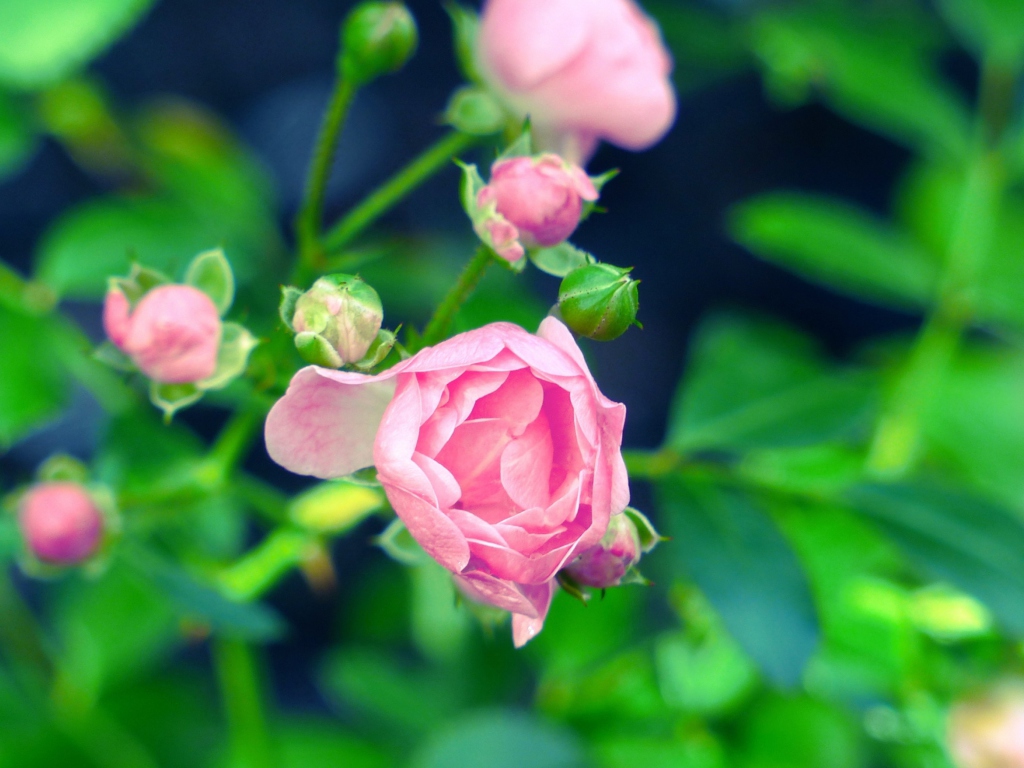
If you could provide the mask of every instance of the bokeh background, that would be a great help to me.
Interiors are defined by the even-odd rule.
[[[944,709],[971,667],[978,681],[1020,664],[1019,651],[1000,641],[974,601],[961,602],[960,624],[914,618],[929,605],[888,544],[842,517],[799,527],[799,509],[787,518],[819,602],[830,604],[824,647],[803,676],[766,675],[724,630],[705,598],[674,570],[670,555],[655,552],[646,571],[656,585],[618,589],[585,607],[560,594],[541,637],[514,653],[505,626],[489,629],[451,601],[450,589],[436,569],[398,565],[369,541],[386,523],[369,520],[332,545],[333,585],[293,573],[266,598],[290,629],[265,647],[275,766],[599,766],[798,768],[949,765],[942,743]],[[857,102],[814,91],[828,77],[832,45],[852,28],[897,59],[925,56],[948,89],[968,104],[976,98],[977,63],[929,3],[906,0],[792,2],[648,0],[675,57],[679,121],[662,143],[640,155],[602,146],[589,170],[622,169],[601,198],[609,213],[588,219],[573,241],[613,264],[632,265],[641,282],[641,331],[585,348],[603,392],[628,406],[627,447],[659,446],[694,333],[707,318],[722,312],[774,318],[813,339],[832,364],[859,359],[868,340],[913,333],[921,316],[894,303],[856,299],[762,260],[737,241],[729,213],[742,201],[778,189],[833,196],[886,218],[919,155],[907,128]],[[195,121],[218,120],[257,192],[237,206],[272,217],[277,231],[241,224],[229,237],[251,269],[278,273],[320,118],[332,85],[339,22],[352,5],[342,0],[161,0],[87,69],[87,79],[53,87],[31,105],[32,134],[0,183],[0,256],[22,272],[76,242],[68,212],[132,185],[130,165],[102,135],[81,130],[97,93],[124,119],[147,121],[154,143],[175,144],[161,130],[186,134]],[[11,566],[13,582],[73,675],[92,676],[98,715],[52,722],[12,710],[0,684],[0,766],[224,766],[230,752],[207,645],[115,576],[34,583]],[[328,219],[333,219],[443,132],[439,115],[461,78],[451,55],[451,22],[439,2],[409,0],[420,29],[420,47],[408,67],[360,92],[344,134],[328,196]],[[453,167],[433,178],[379,224],[369,246],[389,254],[359,268],[383,296],[389,323],[423,321],[472,246]],[[77,387],[65,409],[0,454],[0,490],[28,480],[40,462],[56,451],[92,461],[115,424],[88,390]],[[524,282],[494,273],[461,321],[468,324],[500,314],[534,324],[555,300],[558,281],[532,270]],[[227,414],[209,403],[180,415],[179,422],[202,441],[213,438]],[[291,493],[307,484],[272,465],[260,446],[246,461],[248,470]],[[260,533],[231,516],[210,514],[210,536],[233,542],[256,541]],[[64,305],[98,343],[101,338],[98,303],[78,298]],[[757,630],[784,647],[818,642],[799,628],[768,624]],[[661,522],[650,488],[636,482],[633,502]],[[854,67],[850,76],[871,92],[878,70]],[[810,18],[772,36],[770,19]]]

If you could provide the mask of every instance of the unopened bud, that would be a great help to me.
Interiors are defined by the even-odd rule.
[[[587,550],[565,569],[572,579],[579,584],[596,588],[604,588],[618,586],[627,574],[639,561],[644,550],[637,527],[628,514],[621,513],[611,517],[607,531],[599,543]]]
[[[296,333],[296,346],[307,361],[317,365],[336,368],[362,360],[378,336],[383,318],[382,304],[376,291],[361,279],[353,276],[339,274],[320,278],[308,291],[297,298],[290,324]]]
[[[607,341],[617,338],[633,324],[637,324],[636,317],[638,309],[638,281],[629,278],[630,269],[600,263],[581,267],[572,271],[563,279],[559,291],[559,308],[562,318],[576,333],[600,341]]]
[[[418,36],[415,20],[404,4],[399,2],[362,2],[347,17],[343,26],[340,65],[343,76],[356,84],[364,84],[386,74],[399,70],[413,54],[417,46]]]
[[[97,551],[103,534],[103,515],[84,487],[74,482],[43,482],[31,488],[21,500],[19,519],[22,534],[31,553],[41,561],[58,565],[74,565],[85,561]]]

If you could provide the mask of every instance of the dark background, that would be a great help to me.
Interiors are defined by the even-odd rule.
[[[611,264],[633,265],[641,286],[642,331],[632,330],[618,343],[588,347],[605,394],[628,405],[627,446],[654,446],[660,441],[672,392],[684,365],[687,340],[698,320],[710,310],[737,306],[778,316],[815,335],[832,354],[846,355],[865,338],[913,323],[913,319],[844,298],[761,262],[728,240],[723,221],[731,205],[764,190],[794,188],[830,193],[885,211],[893,182],[908,160],[904,151],[814,105],[783,112],[766,101],[758,78],[749,68],[682,95],[678,121],[666,140],[642,155],[603,146],[588,167],[593,174],[617,166],[623,173],[606,187],[602,200],[610,214],[589,219],[573,240]],[[281,224],[286,230],[298,203],[310,150],[331,85],[338,25],[351,3],[325,0],[166,0],[93,66],[124,106],[165,92],[195,100],[223,116],[266,165],[279,189]],[[422,36],[417,55],[401,73],[376,82],[359,96],[345,134],[328,203],[330,220],[442,133],[437,118],[460,78],[452,59],[449,20],[437,0],[409,1]],[[46,143],[26,170],[0,186],[0,255],[27,272],[35,244],[50,222],[68,206],[104,191],[53,143]],[[275,594],[272,601],[295,627],[288,643],[276,647],[273,656],[278,692],[287,703],[310,704],[316,694],[303,671],[315,648],[329,641],[332,613],[293,576]],[[68,415],[0,459],[0,475],[24,479],[41,459],[57,449],[87,456],[102,419],[97,407],[82,395]],[[415,194],[383,223],[399,230],[464,232],[468,226],[456,196],[457,173],[452,167]],[[338,545],[339,582],[358,577],[367,562],[381,557],[357,534]],[[189,424],[211,434],[224,416],[202,407],[188,414]],[[546,302],[554,301],[558,281],[532,271],[530,278]],[[98,307],[71,308],[87,327],[98,333]],[[256,455],[249,465],[284,482],[286,475]]]

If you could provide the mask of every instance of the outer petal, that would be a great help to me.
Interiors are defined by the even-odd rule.
[[[536,636],[542,629],[554,592],[554,582],[550,581],[545,584],[529,588],[528,596],[537,614],[535,618],[523,614],[513,613],[512,620],[513,641],[516,648],[520,648]]]
[[[125,341],[128,336],[130,328],[130,303],[125,294],[120,289],[112,288],[106,294],[103,310],[103,323],[105,331],[110,341],[118,347],[123,349]]]
[[[323,478],[341,477],[373,463],[373,447],[379,425],[395,391],[395,382],[387,375],[375,377],[329,371],[311,366],[300,370],[293,379],[285,395],[274,405],[266,421],[265,436],[268,453],[274,461],[293,472]]]
[[[484,65],[503,88],[516,91],[533,87],[569,63],[583,48],[589,35],[587,5],[587,0],[488,0],[483,10],[480,29],[479,48]]]

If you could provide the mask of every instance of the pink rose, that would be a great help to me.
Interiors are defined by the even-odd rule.
[[[583,201],[595,201],[598,197],[598,192],[590,178],[579,166],[565,163],[559,156],[550,153],[535,157],[515,157],[498,161],[492,166],[490,183],[478,192],[477,204],[482,209],[494,203],[497,213],[517,230],[516,239],[526,247],[549,246],[557,245],[569,237],[578,225],[583,208]]]
[[[654,23],[630,0],[486,0],[481,19],[479,53],[487,77],[515,110],[529,117],[541,143],[582,164],[602,139],[631,150],[643,150],[660,140],[675,121],[676,99],[669,77],[673,64]]]
[[[272,459],[294,472],[325,478],[339,477],[373,464],[392,506],[423,550],[454,574],[459,586],[471,596],[512,612],[514,641],[520,647],[540,630],[552,596],[554,576],[560,568],[601,539],[612,515],[620,514],[628,502],[628,480],[620,449],[626,407],[601,395],[570,332],[558,320],[547,318],[535,336],[512,324],[497,323],[453,337],[374,377],[307,366],[297,374],[266,420],[266,444]]]
[[[187,383],[199,381],[212,375],[216,369],[222,326],[217,308],[209,296],[196,288],[185,285],[163,285],[146,292],[133,311],[126,295],[116,287],[107,292],[104,309],[104,326],[109,339],[132,359],[141,371],[153,380],[164,383]]]
[[[988,768],[993,765],[1002,768],[1024,768],[1024,684],[1010,683],[991,692],[986,697],[957,704],[951,712],[949,723],[949,750],[959,768]]]
[[[27,492],[20,502],[19,521],[22,534],[30,551],[41,560],[59,565],[73,565],[88,559],[97,549],[103,533],[103,516],[85,489],[76,483],[66,482],[49,482],[36,485]]]

